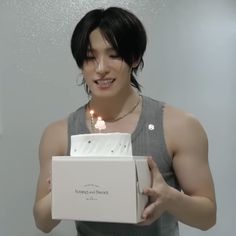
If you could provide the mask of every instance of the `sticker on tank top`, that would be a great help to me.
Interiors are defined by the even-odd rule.
[[[148,127],[149,130],[154,130],[155,128],[156,127],[152,124],[149,124]]]

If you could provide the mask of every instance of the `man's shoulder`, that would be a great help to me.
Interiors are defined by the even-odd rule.
[[[164,126],[166,131],[169,135],[169,137],[171,137],[177,140],[183,140],[187,141],[189,139],[193,140],[193,139],[201,137],[207,140],[207,136],[205,131],[201,123],[192,113],[184,111],[184,110],[174,107],[170,105],[166,105],[164,115]]]
[[[67,135],[67,118],[65,118],[58,120],[54,121],[47,125],[43,132],[42,138],[51,139],[55,140],[61,137]]]
[[[65,118],[58,120],[54,121],[49,124],[48,125],[46,128],[46,130],[54,131],[58,131],[63,129],[66,128],[67,124],[67,119],[69,118]]]
[[[194,114],[187,111],[182,110],[181,108],[175,107],[171,105],[167,104],[165,104],[165,110],[164,108],[165,117],[166,121],[171,123],[172,124],[176,126],[180,126],[192,125],[196,124],[200,125],[200,123],[198,119]]]
[[[41,139],[40,143],[40,147],[41,153],[48,152],[48,153],[52,153],[55,155],[61,155],[65,153],[66,152],[67,142],[67,120],[66,118],[64,119],[58,120],[51,123],[44,129]]]

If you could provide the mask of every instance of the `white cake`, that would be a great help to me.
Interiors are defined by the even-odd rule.
[[[132,152],[131,135],[128,133],[94,133],[90,134],[83,134],[75,135],[71,136],[71,146],[70,155],[72,156],[85,157],[94,157],[99,156],[106,157],[110,157],[114,156],[119,157],[132,156]]]

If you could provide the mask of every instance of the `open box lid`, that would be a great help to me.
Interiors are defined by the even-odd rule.
[[[137,213],[137,221],[142,221],[142,213],[144,209],[148,202],[148,196],[143,194],[144,189],[151,187],[151,175],[147,161],[147,157],[141,156],[134,156],[133,159],[135,163],[136,173],[136,177],[137,181],[136,188],[137,193],[136,198],[137,196],[137,207],[136,205]]]
[[[147,162],[147,158],[142,156],[135,156],[133,157],[135,162],[136,168],[137,179],[138,185],[138,190],[140,194],[142,194],[144,189],[148,187],[151,187],[151,175],[149,167]]]

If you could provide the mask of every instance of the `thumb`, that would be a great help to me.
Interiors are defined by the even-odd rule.
[[[159,172],[158,169],[156,162],[154,161],[152,157],[148,157],[147,159],[148,165],[150,169],[151,172],[157,172],[155,171]]]
[[[160,178],[162,176],[156,163],[153,159],[152,157],[148,157],[147,159],[148,165],[150,169],[153,180],[154,179]]]

